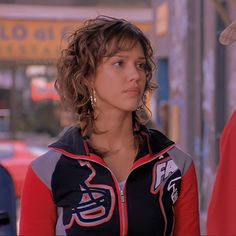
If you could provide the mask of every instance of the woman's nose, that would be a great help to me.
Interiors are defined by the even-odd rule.
[[[131,80],[135,80],[135,81],[140,79],[140,72],[136,66],[130,66],[128,70],[128,79]]]

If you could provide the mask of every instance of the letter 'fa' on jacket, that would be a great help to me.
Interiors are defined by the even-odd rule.
[[[194,165],[190,157],[175,146],[175,144],[158,131],[148,130],[143,126],[142,133],[146,140],[142,146],[130,172],[123,190],[120,190],[119,184],[113,173],[109,169],[101,157],[97,156],[81,137],[79,128],[73,127],[68,130],[59,140],[50,146],[51,150],[31,163],[27,175],[22,200],[22,207],[20,227],[20,235],[49,235],[110,236],[183,235],[200,235],[199,228],[199,216],[197,183]]]

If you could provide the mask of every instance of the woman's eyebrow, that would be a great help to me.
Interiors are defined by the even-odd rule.
[[[116,54],[111,57],[115,58],[113,57],[124,58],[129,58],[129,55]],[[143,56],[139,56],[138,58],[137,56],[137,59],[141,60],[145,60],[147,59]]]
[[[116,54],[111,57],[113,57],[126,58],[130,57],[128,55]]]

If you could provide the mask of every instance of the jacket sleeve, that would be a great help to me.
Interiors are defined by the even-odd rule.
[[[199,214],[198,190],[198,188],[196,174],[194,165],[193,162],[182,178],[181,189],[179,197],[174,207],[175,213],[175,222],[174,235],[186,236],[192,235],[190,236],[200,235]]]
[[[24,185],[23,194],[22,193],[21,203],[20,224],[19,235],[25,236],[30,235],[39,236],[45,235],[49,236],[51,235],[55,235],[56,215],[56,208],[53,202],[52,194],[50,190],[39,178],[35,173],[31,166],[30,166],[27,173]]]

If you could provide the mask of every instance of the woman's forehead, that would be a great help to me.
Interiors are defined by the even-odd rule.
[[[140,43],[137,39],[133,39],[127,38],[121,39],[117,38],[119,39],[113,38],[108,44],[106,48],[106,56],[112,56],[116,54],[121,51],[128,51],[132,49],[138,44],[142,45]]]

